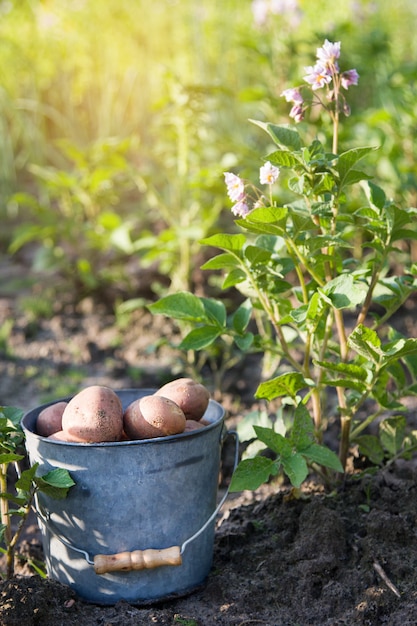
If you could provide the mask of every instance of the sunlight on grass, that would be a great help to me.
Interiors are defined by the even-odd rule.
[[[55,269],[67,284],[73,274],[82,293],[98,291],[102,285],[117,284],[132,297],[136,291],[123,273],[127,258],[135,254],[141,268],[156,264],[160,273],[169,277],[172,291],[191,286],[194,268],[199,265],[197,241],[216,231],[218,221],[232,221],[224,210],[223,172],[246,163],[249,174],[262,141],[256,129],[247,127],[247,119],[274,119],[276,123],[287,123],[289,114],[281,92],[296,83],[310,59],[310,51],[326,37],[345,42],[346,62],[360,71],[361,87],[351,96],[352,118],[346,120],[340,141],[356,134],[365,144],[382,146],[373,161],[392,194],[416,197],[415,146],[409,142],[417,118],[414,59],[417,45],[414,33],[416,7],[412,0],[399,0],[393,14],[390,1],[344,0],[329,7],[325,0],[284,2],[227,0],[221,3],[187,0],[120,0],[115,4],[94,0],[36,0],[6,1],[0,2],[0,112],[0,171],[1,193],[0,216],[6,219],[0,238],[13,255],[33,241],[41,245],[33,263],[34,272]],[[167,284],[155,282],[154,292],[164,292]],[[81,205],[84,215],[71,219]],[[117,146],[128,146],[123,155]]]

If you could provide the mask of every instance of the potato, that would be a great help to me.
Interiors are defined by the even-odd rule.
[[[178,434],[184,431],[186,423],[186,419],[184,413],[176,403],[169,399],[161,396],[149,395],[138,399],[132,402],[126,409],[124,413],[124,429],[127,435],[132,439],[136,439],[151,438]]]
[[[185,432],[190,432],[195,430],[199,430],[203,428],[204,428],[204,424],[200,421],[190,420],[186,420]]]
[[[60,401],[47,407],[40,412],[36,421],[36,431],[39,436],[47,437],[62,429],[62,415],[68,403],[65,401]]]
[[[156,391],[155,395],[168,398],[175,402],[182,410],[187,419],[198,421],[202,418],[208,406],[210,395],[207,389],[201,384],[194,381],[190,378],[180,378],[166,384]]]
[[[104,386],[95,385],[85,388],[70,400],[63,413],[62,420],[62,429],[66,435],[79,441],[90,442],[118,441],[122,438],[123,428],[123,407],[120,399],[114,391]]]
[[[63,430],[61,430],[54,433],[49,436],[48,437],[49,440],[54,440],[75,443],[88,443],[84,440],[74,436]]]

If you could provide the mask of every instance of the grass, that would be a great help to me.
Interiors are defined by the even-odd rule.
[[[399,0],[393,15],[389,0],[376,3],[341,1],[329,11],[325,0],[300,0],[298,14],[270,14],[263,26],[256,26],[249,1],[227,0],[223,3],[161,0],[150,5],[144,0],[121,0],[115,5],[93,0],[77,3],[23,0],[4,9],[0,26],[0,69],[1,82],[0,105],[4,127],[0,135],[0,217],[5,226],[0,237],[5,249],[19,238],[22,227],[33,228],[32,237],[43,253],[34,259],[33,274],[42,263],[58,264],[64,283],[72,286],[76,298],[89,292],[97,293],[103,283],[130,291],[123,268],[134,255],[139,270],[155,263],[164,276],[169,276],[174,290],[193,287],[193,272],[200,262],[198,240],[216,230],[219,221],[233,222],[225,207],[222,171],[238,168],[250,177],[262,139],[256,129],[247,124],[247,118],[275,119],[277,123],[288,123],[288,105],[280,95],[283,89],[295,85],[324,39],[341,40],[344,62],[360,71],[360,85],[349,95],[354,115],[343,123],[341,142],[352,136],[361,137],[362,145],[380,145],[373,164],[389,192],[412,204],[417,196],[417,179],[414,169],[417,148],[409,139],[417,122],[416,71],[412,62],[417,52],[413,26],[416,10],[413,0]],[[132,178],[130,191],[117,186],[114,171],[115,146],[126,140],[132,143],[123,171]],[[72,214],[78,206],[94,206],[96,211],[77,222],[74,234]],[[108,219],[109,203],[97,204],[102,196],[98,184],[111,190],[112,227]],[[107,146],[99,164],[90,159],[96,145]],[[55,177],[40,181],[35,172],[52,173]],[[158,294],[168,286],[163,282],[153,287]],[[61,219],[63,207],[67,207],[67,223]]]

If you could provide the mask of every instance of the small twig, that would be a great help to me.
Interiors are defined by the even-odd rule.
[[[378,575],[380,576],[387,586],[396,596],[400,598],[401,597],[400,593],[396,587],[390,580],[383,569],[379,563],[375,560],[373,563],[373,566]]]

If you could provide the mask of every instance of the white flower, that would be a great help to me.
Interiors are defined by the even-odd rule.
[[[277,179],[281,170],[278,167],[274,166],[268,161],[260,168],[260,180],[261,184],[265,184],[272,185]]]
[[[238,202],[244,199],[245,193],[245,188],[244,181],[238,176],[234,174],[229,172],[225,172],[224,175],[227,188],[227,192],[230,199],[234,202]]]
[[[230,209],[235,216],[240,217],[246,217],[246,216],[249,212],[249,208],[245,200],[242,200],[238,202]]]

